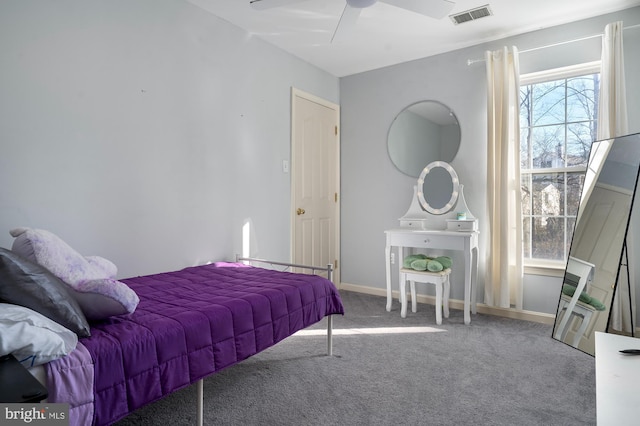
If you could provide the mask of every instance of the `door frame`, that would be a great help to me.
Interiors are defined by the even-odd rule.
[[[335,111],[336,117],[336,177],[336,186],[335,191],[337,195],[336,207],[335,248],[335,256],[338,263],[337,268],[334,266],[333,282],[337,287],[340,282],[340,272],[341,268],[340,261],[340,218],[341,214],[340,173],[340,106],[334,103],[291,86],[291,161],[294,161],[296,150],[296,141],[294,141],[297,106],[296,98],[302,98],[308,101],[316,103]],[[292,262],[295,254],[295,218],[294,220],[296,201],[295,196],[296,192],[296,188],[300,181],[295,172],[295,168],[291,163],[291,183],[290,196],[291,200],[290,213],[290,256]],[[325,265],[313,265],[316,266],[327,266]]]

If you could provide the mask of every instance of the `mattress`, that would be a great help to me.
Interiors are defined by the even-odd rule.
[[[49,402],[70,402],[72,424],[88,424],[103,425],[115,422],[136,409],[243,360],[272,346],[290,335],[319,321],[326,316],[345,313],[339,294],[332,282],[320,276],[277,271],[236,264],[221,263],[187,268],[177,271],[120,280],[139,294],[140,302],[134,313],[91,324],[91,337],[80,339],[79,347],[69,356],[47,364],[48,385],[50,390]],[[83,384],[76,383],[85,375],[92,381],[92,395],[82,395]],[[79,390],[71,392],[58,388],[57,383],[66,381],[62,387]],[[67,371],[81,373],[79,377],[68,378]]]

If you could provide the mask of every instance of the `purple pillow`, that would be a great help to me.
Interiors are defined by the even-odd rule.
[[[46,268],[61,280],[70,285],[83,281],[94,279],[111,278],[102,265],[97,265],[95,261],[90,261],[75,250],[64,241],[54,234],[45,230],[25,228],[11,229],[10,234],[15,237],[12,247],[12,251]]]
[[[113,316],[133,313],[139,302],[139,298],[135,292],[125,284],[119,281],[112,279],[100,279],[98,280],[92,280],[73,285],[71,291],[73,296],[81,307],[88,320],[99,320]]]
[[[110,261],[98,256],[83,256],[56,235],[46,230],[23,228],[17,228],[10,231],[11,235],[15,237],[12,250],[26,257],[47,269],[69,286],[70,293],[80,306],[87,319],[94,320],[106,319],[111,316],[133,313],[139,302],[138,296],[125,284],[114,279],[117,273],[117,267]]]

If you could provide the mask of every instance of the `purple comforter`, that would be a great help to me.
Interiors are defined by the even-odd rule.
[[[94,361],[95,392],[94,425],[104,425],[119,420],[134,410],[229,366],[233,365],[271,346],[297,331],[316,323],[327,315],[344,313],[342,302],[336,288],[330,281],[318,276],[275,271],[238,265],[231,267],[220,267],[215,264],[188,268],[178,271],[122,280],[140,296],[140,302],[135,312],[128,317],[114,317],[105,322],[92,324],[92,336],[81,340]]]

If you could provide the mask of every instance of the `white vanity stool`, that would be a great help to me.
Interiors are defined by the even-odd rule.
[[[437,325],[441,325],[442,321],[442,311],[444,307],[444,317],[449,318],[449,305],[450,283],[449,277],[451,272],[450,267],[438,272],[424,271],[420,271],[404,268],[400,268],[400,290],[401,312],[401,317],[405,319],[407,308],[406,285],[407,279],[410,283],[412,307],[412,312],[417,312],[417,304],[415,286],[415,282],[434,284],[436,291],[436,298],[435,305],[436,321]]]
[[[581,321],[580,325],[573,338],[571,345],[577,348],[591,320],[592,315],[597,311],[594,307],[579,300],[581,293],[588,290],[590,282],[593,280],[595,265],[580,259],[570,256],[567,263],[566,273],[574,275],[578,280],[573,296],[570,297],[562,292],[557,313],[558,324],[554,334],[554,338],[559,340],[564,341],[571,328],[571,320],[576,318]]]

